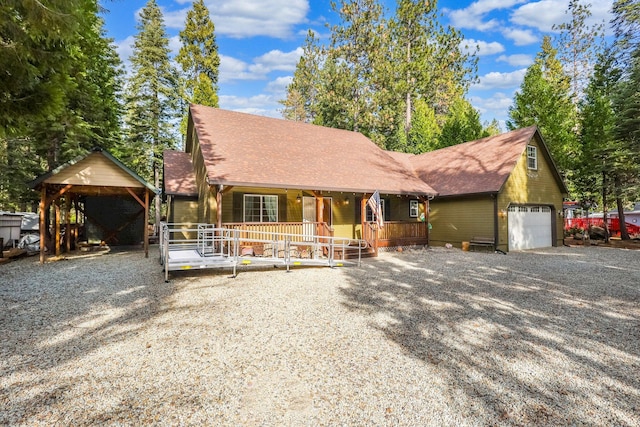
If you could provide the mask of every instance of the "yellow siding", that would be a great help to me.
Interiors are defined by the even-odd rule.
[[[215,223],[215,196],[207,182],[207,172],[197,136],[194,131],[192,141],[191,154],[198,191],[198,222],[205,223]]]
[[[144,185],[103,155],[97,152],[91,154],[82,160],[65,168],[58,173],[46,179],[44,182],[49,183],[57,183],[77,185],[106,186],[104,187],[123,187],[140,188]]]
[[[451,200],[437,198],[430,202],[431,211],[429,217],[429,221],[432,225],[430,236],[430,245],[441,246],[448,243],[460,248],[462,241],[469,241],[473,236],[493,237],[494,223],[494,206],[493,201],[489,196],[481,197]]]
[[[498,199],[498,208],[501,213],[499,223],[499,249],[508,250],[508,230],[507,209],[510,204],[537,205],[546,205],[552,207],[552,225],[555,225],[555,234],[556,238],[555,245],[561,245],[563,236],[562,221],[557,218],[562,211],[563,194],[553,174],[552,165],[544,155],[540,143],[536,136],[529,144],[538,147],[538,170],[528,170],[526,149],[500,192]]]
[[[185,199],[173,197],[169,202],[170,206],[169,218],[169,222],[176,223],[185,224],[189,227],[198,223],[198,201],[193,199]],[[191,239],[195,238],[195,233],[190,233],[184,232],[179,235],[174,235],[173,238],[178,238]]]

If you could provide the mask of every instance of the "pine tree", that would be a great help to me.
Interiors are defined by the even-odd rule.
[[[571,100],[570,83],[561,64],[556,57],[556,50],[552,47],[550,38],[545,35],[541,49],[534,63],[528,68],[521,86],[514,99],[514,105],[509,108],[509,119],[506,126],[511,130],[532,125],[537,125],[551,152],[553,158],[570,188],[572,188],[572,175],[579,151],[576,135],[577,110]]]
[[[478,139],[482,136],[482,125],[480,121],[479,114],[468,101],[462,98],[458,98],[450,108],[450,112],[442,128],[438,142],[437,148],[441,148],[458,144]]]
[[[184,96],[187,102],[214,107],[218,107],[218,80],[220,60],[216,40],[214,23],[211,21],[209,11],[202,0],[198,0],[193,3],[192,9],[188,11],[184,29],[179,34],[182,46],[175,60],[181,65],[184,77]],[[182,133],[186,134],[186,127],[187,115],[185,114],[181,127]]]
[[[18,60],[16,64],[7,64],[7,79],[0,82],[16,86],[3,88],[2,100],[11,100],[14,108],[0,119],[4,124],[0,129],[6,139],[0,145],[0,159],[13,166],[0,182],[0,204],[7,203],[26,209],[38,195],[26,188],[25,183],[86,151],[95,145],[111,148],[119,144],[120,110],[118,99],[120,89],[119,70],[120,62],[112,42],[104,37],[103,22],[98,15],[98,6],[95,0],[53,2],[47,7],[38,2],[21,2],[15,9],[9,20],[0,25],[5,30],[13,28],[1,37],[12,37],[16,43],[12,53],[0,58],[0,62],[7,58]],[[4,6],[0,6],[0,14],[6,13]],[[15,25],[20,20],[24,25]]]
[[[393,71],[392,79],[389,84],[394,85],[395,97],[403,102],[404,128],[408,134],[411,130],[412,116],[416,100],[422,98],[435,109],[436,114],[442,117],[448,113],[449,108],[455,100],[465,94],[475,73],[477,58],[472,54],[463,53],[460,47],[464,37],[453,27],[444,27],[439,23],[436,2],[413,0],[402,0],[398,2],[395,16],[390,21],[392,39],[390,45],[391,50],[390,59]]]
[[[584,90],[589,80],[598,52],[604,41],[604,24],[587,25],[587,21],[592,15],[589,4],[581,4],[580,0],[570,0],[565,13],[571,17],[568,22],[553,26],[554,30],[560,30],[558,42],[558,58],[565,66],[565,72],[570,78],[572,93],[572,99],[575,105],[582,99]]]
[[[156,188],[160,187],[159,172],[163,151],[168,148],[176,148],[178,138],[175,131],[178,114],[178,83],[177,72],[170,62],[168,46],[169,42],[165,29],[162,14],[155,0],[149,0],[140,13],[140,22],[137,27],[139,31],[135,36],[133,52],[130,58],[131,64],[131,76],[129,80],[126,95],[126,138],[127,144],[124,160],[130,165],[144,178],[153,181]],[[160,221],[160,199],[156,197],[155,205],[156,224]]]
[[[283,105],[283,117],[289,120],[300,121],[310,123],[315,123],[318,115],[318,99],[321,83],[320,73],[324,55],[317,38],[310,29],[307,34],[303,48],[303,53],[299,60],[291,82],[287,91],[287,98],[279,102]]]

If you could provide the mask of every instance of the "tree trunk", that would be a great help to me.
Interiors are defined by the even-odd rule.
[[[621,183],[620,177],[617,174],[614,179],[615,186],[616,190],[616,201],[618,213],[618,217],[620,230],[620,235],[622,240],[630,240],[630,238],[626,225],[624,211],[624,206],[622,198],[620,195]]]
[[[155,222],[154,229],[159,232],[159,228],[161,219],[161,200],[159,196],[155,195],[154,199],[155,207]],[[154,160],[153,166],[154,180],[154,186],[156,189],[160,189],[160,181],[159,172],[158,168],[157,161]],[[146,227],[149,224],[145,224]]]
[[[602,171],[602,189],[603,211],[603,225],[605,236],[605,243],[609,243],[610,239],[610,232],[608,222],[608,210],[607,195],[608,197],[607,190],[607,176],[605,171]]]

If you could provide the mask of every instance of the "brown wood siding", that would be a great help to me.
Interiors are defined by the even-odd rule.
[[[499,219],[499,241],[498,248],[504,251],[508,250],[508,218],[507,209],[510,204],[521,205],[543,205],[552,207],[552,225],[554,229],[554,246],[562,245],[563,235],[562,222],[559,218],[559,214],[562,210],[563,194],[553,173],[552,165],[544,155],[537,137],[531,140],[530,145],[537,146],[538,160],[537,170],[530,170],[527,166],[527,155],[525,150],[510,176],[505,183],[498,197],[498,209],[506,214]]]
[[[77,185],[85,185],[111,187],[121,187],[140,188],[144,187],[142,183],[137,180],[101,154],[97,153],[92,153],[82,160],[77,163],[68,166],[55,175],[48,178],[43,182],[50,183],[57,183]]]
[[[475,236],[482,236],[492,238],[494,234],[494,203],[490,196],[450,199],[435,199],[430,202],[431,211],[428,219],[432,225],[432,229],[430,233],[430,245],[441,246],[449,242],[456,247],[461,247],[461,242],[470,240]]]

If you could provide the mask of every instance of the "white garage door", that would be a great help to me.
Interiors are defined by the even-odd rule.
[[[552,246],[552,241],[551,208],[547,206],[509,206],[508,216],[509,250],[520,250],[547,247]]]

